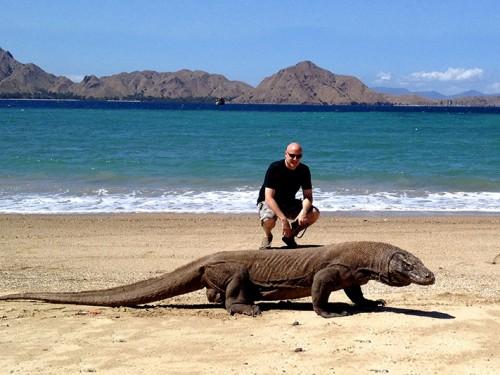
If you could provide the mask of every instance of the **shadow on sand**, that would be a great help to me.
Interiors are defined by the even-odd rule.
[[[437,319],[455,319],[455,316],[445,313],[437,311],[426,311],[414,309],[402,308],[386,306],[373,309],[364,309],[348,303],[329,303],[329,310],[333,312],[347,312],[346,316],[367,313],[379,313],[388,312],[413,316]],[[276,303],[270,302],[257,303],[262,311],[283,310],[294,311],[309,311],[313,312],[312,304],[304,302],[281,301]],[[160,305],[144,305],[135,308],[140,309],[165,308],[173,309],[198,310],[211,309],[215,307],[224,308],[219,304],[162,304]]]
[[[315,248],[322,247],[325,245],[311,244],[303,244],[299,245],[299,243],[296,248],[296,249],[307,248]],[[289,250],[289,248],[285,245],[284,245],[280,247],[278,246],[273,246],[270,248],[265,250]]]

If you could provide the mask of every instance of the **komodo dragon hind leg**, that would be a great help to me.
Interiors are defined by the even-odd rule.
[[[260,308],[253,303],[251,288],[251,283],[247,269],[243,267],[235,273],[228,284],[226,290],[225,306],[227,310],[231,315],[236,313],[254,316],[261,314]]]
[[[226,310],[231,314],[241,314],[255,316],[261,314],[260,308],[254,304],[254,297],[253,286],[249,276],[248,270],[243,266],[239,264],[230,264],[226,263],[222,265],[212,266],[205,270],[205,278],[212,281],[207,285],[219,285],[223,291],[223,285],[225,285],[225,292],[213,287],[207,287],[207,297],[210,302],[224,303]]]
[[[207,298],[209,302],[213,303],[224,304],[225,302],[225,294],[216,289],[212,288],[207,288],[206,291]]]

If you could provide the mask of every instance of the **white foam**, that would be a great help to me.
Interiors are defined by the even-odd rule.
[[[202,213],[256,213],[256,199],[258,192],[254,189],[241,189],[233,191],[216,190],[203,192],[195,191],[169,191],[144,193],[137,190],[126,194],[110,192],[110,189],[100,188],[89,194],[74,194],[67,192],[56,194],[24,194],[0,193],[0,212],[5,213],[98,213],[143,212]],[[475,212],[500,213],[500,192],[443,192],[439,193],[429,192],[380,192],[368,193],[330,192],[317,189],[314,194],[316,206],[323,212],[385,211],[390,212]]]
[[[381,192],[359,195],[339,195],[317,192],[315,195],[315,200],[320,207],[326,211],[383,211],[406,212],[432,211],[441,212],[500,212],[500,192],[443,192],[435,193],[427,192],[418,194],[410,194],[406,192]]]

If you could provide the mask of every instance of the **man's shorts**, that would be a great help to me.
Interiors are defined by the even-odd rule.
[[[283,207],[279,206],[287,218],[293,220],[297,217],[302,209],[302,200],[296,198],[294,201],[287,205]],[[273,210],[263,201],[257,204],[259,216],[261,221],[262,222],[267,220],[276,218],[276,215]]]

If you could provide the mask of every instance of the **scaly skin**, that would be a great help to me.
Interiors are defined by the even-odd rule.
[[[368,309],[386,304],[383,300],[371,301],[363,296],[360,286],[365,284],[370,280],[377,280],[388,285],[400,287],[412,284],[429,285],[434,283],[434,274],[424,266],[420,260],[408,252],[390,244],[373,242],[349,242],[314,248],[305,248],[290,250],[258,250],[221,252],[201,258],[164,275],[127,285],[101,290],[55,293],[24,293],[1,296],[0,300],[39,300],[54,303],[108,306],[135,306],[160,300],[206,288],[209,302],[224,302],[227,311],[232,314],[237,313],[255,316],[261,313],[255,302],[259,300],[273,300],[292,299],[312,296],[313,308],[318,315],[327,318],[346,314],[343,312],[333,312],[328,309],[328,299],[332,291],[343,289],[347,295],[355,304]]]

